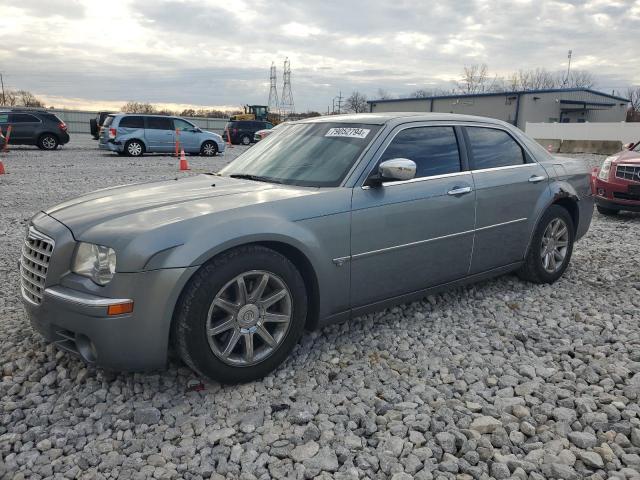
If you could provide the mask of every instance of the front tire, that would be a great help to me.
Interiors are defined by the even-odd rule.
[[[59,143],[58,139],[55,135],[51,134],[44,134],[39,138],[38,143],[38,147],[43,150],[54,150],[58,147]]]
[[[182,293],[175,312],[172,333],[176,349],[185,363],[202,375],[225,384],[249,382],[263,377],[280,365],[293,349],[303,332],[307,313],[307,298],[305,284],[299,272],[290,260],[273,250],[260,246],[244,246],[222,254],[208,262],[196,273]]]
[[[144,145],[140,141],[136,140],[129,140],[125,145],[125,151],[127,156],[134,157],[139,157],[143,155],[144,151]]]
[[[559,205],[552,205],[542,217],[536,229],[524,264],[518,272],[519,277],[537,284],[553,283],[561,277],[568,266],[572,253],[575,236],[575,231],[573,221],[568,211]]]
[[[251,139],[249,136],[245,135],[241,138],[240,142],[241,144],[246,146],[250,145],[251,141]]]
[[[596,205],[597,211],[601,214],[607,216],[613,216],[618,215],[619,211],[618,209],[614,209],[603,207],[599,205]]]
[[[215,156],[218,152],[218,148],[216,143],[211,141],[207,141],[202,144],[200,153],[202,154],[200,155],[211,157]]]

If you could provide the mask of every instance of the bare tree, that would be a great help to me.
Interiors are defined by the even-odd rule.
[[[389,94],[387,90],[382,88],[378,88],[377,93],[377,98],[381,100],[386,100],[391,99],[394,97],[390,94]]]
[[[43,102],[30,92],[25,90],[5,90],[4,97],[0,95],[0,103],[4,106],[19,106],[41,108],[45,107],[44,101]]]
[[[129,101],[121,107],[121,111],[127,113],[141,113],[150,114],[157,113],[156,108],[152,105],[148,103],[144,103],[132,101]]]
[[[466,94],[481,93],[485,91],[488,77],[488,68],[486,64],[475,64],[470,66],[464,66],[463,71],[462,79],[457,83],[457,87],[461,92]]]
[[[434,92],[431,90],[423,89],[419,89],[409,94],[409,97],[414,98],[426,98],[434,96]]]
[[[629,106],[627,113],[627,121],[632,122],[640,122],[640,86],[636,86],[634,87],[629,87],[627,90],[627,97],[630,101]]]
[[[578,70],[571,72],[565,86],[571,88],[592,88],[596,86],[595,77],[590,72],[581,70]]]
[[[355,113],[362,113],[368,111],[367,97],[363,94],[357,91],[353,91],[351,95],[345,101],[345,106],[346,110]]]

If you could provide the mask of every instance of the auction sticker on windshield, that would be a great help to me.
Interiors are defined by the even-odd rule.
[[[358,138],[362,139],[366,138],[370,131],[370,129],[359,128],[349,127],[330,128],[325,135],[325,137],[345,137]]]

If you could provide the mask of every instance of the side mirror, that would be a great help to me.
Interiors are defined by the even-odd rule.
[[[623,144],[623,149],[630,150],[632,150],[635,145],[633,142],[631,142],[624,145]]]
[[[401,181],[413,179],[415,177],[417,168],[415,162],[409,159],[403,158],[393,158],[395,159],[384,160],[378,167],[378,172],[369,177],[366,185],[376,186],[388,181]]]

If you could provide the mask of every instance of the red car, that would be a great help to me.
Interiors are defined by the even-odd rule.
[[[592,173],[592,188],[598,212],[605,215],[615,215],[621,210],[640,212],[640,142],[626,146],[626,150],[606,158],[601,168],[595,168]]]

